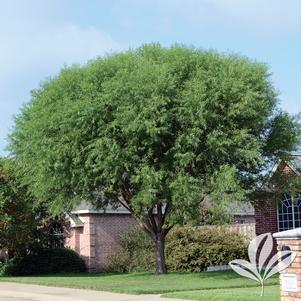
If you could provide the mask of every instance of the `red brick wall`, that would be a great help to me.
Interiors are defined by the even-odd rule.
[[[273,233],[278,232],[278,225],[277,210],[277,206],[276,201],[272,200],[269,202],[257,202],[254,207],[255,207],[256,232],[256,236],[264,233]]]
[[[85,261],[88,267],[90,272],[98,272],[108,268],[108,256],[118,251],[120,247],[119,242],[120,235],[128,231],[133,226],[137,224],[136,220],[131,215],[125,214],[83,214],[79,216],[85,222],[83,227],[74,228],[70,230],[70,235],[66,240],[65,245],[79,253]]]
[[[277,201],[271,199],[271,201],[267,202],[260,200],[256,203],[255,208],[256,230],[256,234],[258,235],[269,232],[273,233],[278,232],[278,224]],[[284,175],[291,176],[296,176],[296,174],[289,165],[284,162],[281,162],[278,167],[276,171]]]
[[[108,256],[113,254],[120,249],[119,240],[121,235],[125,233],[132,227],[137,224],[136,220],[132,216],[123,214],[111,214],[109,215],[93,215],[92,218],[94,224],[95,230],[95,263],[96,269],[103,269],[107,267],[108,263]]]
[[[249,215],[251,216],[243,215],[235,215],[233,219],[233,223],[236,224],[244,224],[255,223],[255,215]]]
[[[87,266],[92,273],[95,269],[95,252],[93,242],[92,242],[94,230],[93,223],[89,215],[82,215],[81,218],[84,222],[84,226],[82,227],[71,228],[68,236],[65,241],[65,246],[70,248],[80,254],[85,261]]]
[[[259,202],[254,206],[255,210],[255,214],[256,224],[255,226],[256,236],[266,233],[273,233],[271,234],[278,232],[278,220],[277,203],[273,200],[270,201],[265,203]],[[273,251],[270,257],[271,257],[277,253],[277,245],[275,239],[274,241],[274,246]]]

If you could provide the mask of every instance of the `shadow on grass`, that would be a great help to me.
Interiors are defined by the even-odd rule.
[[[159,277],[163,278],[176,277],[180,276],[181,277],[198,278],[202,279],[203,278],[216,278],[227,280],[242,278],[235,273],[231,271],[219,271],[217,272],[193,272],[195,273],[187,272],[172,272],[165,274],[159,275],[155,273],[147,272],[114,272],[92,273],[71,273],[73,274],[68,273],[46,274],[41,274],[25,276],[4,276],[0,277],[1,278],[21,278],[19,277],[26,278],[33,277],[46,278],[71,277],[80,278],[78,277],[89,278],[108,277],[117,276],[121,276],[133,278],[153,277],[155,278]]]

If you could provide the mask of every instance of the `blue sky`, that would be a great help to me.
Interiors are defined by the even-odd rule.
[[[0,155],[5,154],[6,136],[13,125],[13,117],[30,98],[30,91],[36,88],[47,77],[55,75],[64,64],[83,63],[92,58],[113,51],[120,51],[149,42],[159,42],[163,45],[169,45],[177,42],[208,49],[215,49],[222,52],[236,52],[269,64],[274,83],[280,93],[281,107],[293,114],[301,112],[301,0],[118,0],[41,0],[0,0]]]

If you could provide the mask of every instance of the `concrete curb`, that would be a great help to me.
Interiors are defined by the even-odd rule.
[[[22,301],[20,300],[29,301],[184,301],[175,299],[161,298],[160,295],[132,295],[99,291],[58,287],[54,287],[38,285],[24,284],[15,283],[7,282],[0,282],[0,300]]]

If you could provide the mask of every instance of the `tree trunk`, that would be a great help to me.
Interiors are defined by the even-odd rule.
[[[12,248],[8,248],[7,251],[7,255],[9,259],[13,258],[15,254],[15,252]]]
[[[156,243],[156,273],[159,274],[166,274],[167,272],[165,260],[165,252],[164,248],[165,242],[165,236],[161,234],[158,234],[156,238],[155,245]]]

